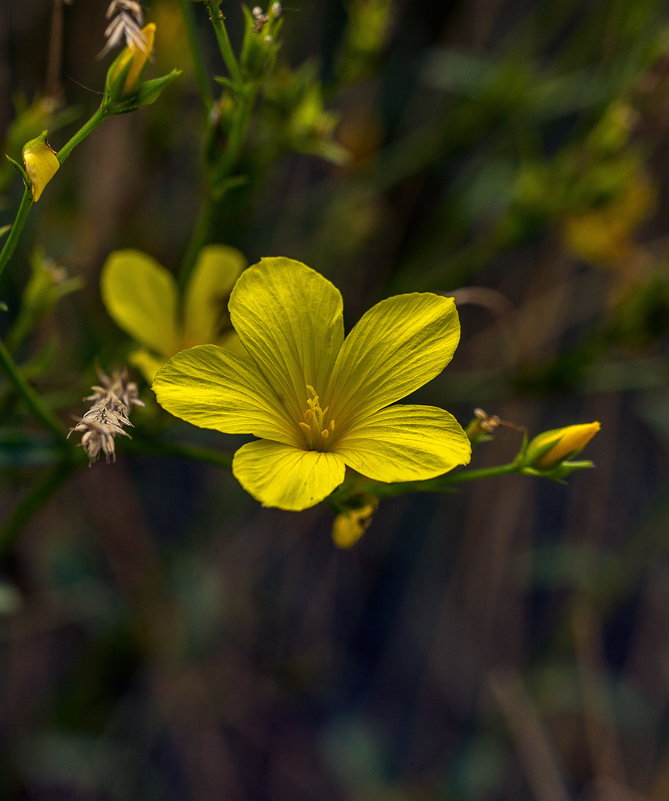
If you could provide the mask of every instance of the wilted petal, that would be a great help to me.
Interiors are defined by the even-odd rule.
[[[170,355],[176,350],[177,336],[176,324],[177,302],[177,287],[173,276],[151,257],[137,250],[121,250],[110,254],[103,268],[101,278],[102,297],[107,310],[117,324],[135,339],[160,354]]]
[[[463,429],[452,415],[439,408],[420,405],[395,405],[373,413],[336,443],[335,452],[341,456],[348,465],[366,477],[383,482],[398,482],[428,479],[442,474],[459,465],[468,464],[471,454],[471,445]]]
[[[265,506],[297,511],[311,507],[327,497],[345,478],[345,463],[338,454],[304,450],[276,442],[260,440],[243,445],[235,454],[232,467],[233,473],[244,489]]]
[[[184,310],[184,339],[191,344],[199,344],[216,343],[222,317],[227,316],[227,308],[230,293],[246,263],[245,257],[236,249],[222,245],[209,245],[201,250],[186,292]]]
[[[297,444],[297,426],[286,418],[285,411],[272,391],[248,359],[241,359],[226,349],[215,345],[202,345],[178,352],[158,372],[152,386],[160,405],[174,415],[196,426],[213,429],[226,433],[246,433],[290,444]]]
[[[453,299],[430,293],[413,293],[392,297],[377,304],[365,313],[346,338],[337,360],[327,397],[339,425],[350,425],[370,412],[381,408],[406,396],[438,375],[451,359],[459,340],[460,328],[458,316]]]
[[[324,277],[299,262],[284,258],[266,258],[243,272],[233,290],[229,306],[232,322],[243,344],[267,380],[281,397],[294,420],[301,420],[306,406],[306,385],[312,385],[320,394],[327,382],[343,339],[342,300],[339,291]]]

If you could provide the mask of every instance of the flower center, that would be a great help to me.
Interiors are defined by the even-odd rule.
[[[298,423],[304,434],[308,449],[319,451],[326,451],[330,440],[335,428],[335,422],[332,418],[327,423],[327,414],[330,407],[321,408],[319,397],[313,386],[307,384],[306,388],[310,396],[307,400],[307,408],[304,412],[303,420]]]

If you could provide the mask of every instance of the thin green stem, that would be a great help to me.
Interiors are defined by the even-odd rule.
[[[194,15],[191,0],[178,0],[184,21],[188,43],[192,58],[197,85],[205,108],[209,111],[214,101],[209,79],[204,60],[199,43]]]
[[[514,462],[506,464],[475,470],[469,470],[451,473],[432,479],[389,484],[380,482],[372,481],[359,477],[345,484],[331,496],[330,504],[336,509],[347,505],[347,500],[362,495],[370,495],[380,499],[415,493],[431,492],[436,493],[449,491],[451,486],[471,481],[498,476],[522,472],[522,468]]]
[[[207,176],[206,194],[203,201],[182,262],[179,274],[179,283],[182,288],[187,284],[199,253],[208,238],[212,220],[217,205],[221,203],[226,191],[222,185],[232,174],[245,140],[251,118],[251,112],[253,105],[253,94],[248,90],[238,96],[234,117],[224,151],[215,167],[208,168]],[[217,191],[216,197],[212,194]]]
[[[450,473],[436,480],[443,484],[448,485],[457,484],[480,479],[521,472],[521,468],[515,461],[507,464],[475,470],[470,470],[454,473]]]
[[[74,148],[79,144],[97,128],[106,118],[106,114],[102,108],[98,108],[88,121],[77,131],[67,143],[60,148],[56,155],[61,166],[69,156]]]
[[[34,483],[19,502],[9,516],[0,530],[0,559],[4,558],[14,545],[19,535],[27,523],[42,507],[48,499],[71,474],[75,468],[75,463],[68,461],[54,466]]]
[[[206,242],[211,225],[211,221],[213,214],[214,204],[209,187],[207,187],[205,197],[202,202],[195,225],[190,236],[185,254],[181,263],[179,274],[179,285],[183,290],[188,282],[192,273],[198,255],[201,249]]]
[[[26,187],[23,194],[14,222],[0,253],[0,275],[2,274],[16,247],[33,204],[31,187]],[[64,162],[76,146],[94,130],[105,119],[105,113],[99,108],[95,113],[56,154],[60,165]]]
[[[44,403],[40,397],[21,374],[11,355],[2,341],[0,339],[0,367],[5,373],[16,390],[34,416],[38,420],[52,433],[59,444],[64,448],[70,450],[70,446],[63,426]]]
[[[232,48],[225,24],[225,18],[220,9],[220,4],[221,0],[205,0],[205,5],[209,13],[209,17],[213,27],[222,57],[234,84],[238,87],[243,86],[244,80],[237,59]]]
[[[26,186],[13,224],[2,249],[0,252],[0,276],[5,268],[15,249],[20,237],[30,210],[33,204],[31,189]]]
[[[225,452],[187,443],[168,442],[163,440],[143,438],[137,434],[132,439],[124,442],[124,449],[132,452],[146,454],[154,454],[164,456],[175,456],[212,464],[230,471],[232,463],[232,454]]]

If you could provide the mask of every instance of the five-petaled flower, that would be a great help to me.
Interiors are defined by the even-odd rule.
[[[414,293],[390,297],[371,308],[344,338],[341,294],[328,280],[305,265],[287,258],[267,258],[243,272],[230,296],[230,319],[247,354],[239,356],[220,346],[204,345],[181,351],[159,370],[152,386],[162,407],[194,425],[233,434],[251,434],[260,438],[242,446],[233,457],[233,473],[244,488],[264,505],[299,511],[322,501],[344,480],[347,466],[372,480],[395,482],[432,478],[470,461],[470,442],[455,417],[438,407],[394,404],[438,375],[450,360],[459,340],[459,322],[453,299],[430,293]]]
[[[244,256],[233,248],[222,245],[208,245],[201,250],[185,292],[182,309],[175,279],[169,272],[148,255],[136,250],[116,251],[109,256],[102,270],[101,281],[102,297],[108,312],[118,325],[144,346],[129,355],[129,361],[141,370],[148,382],[152,381],[158,368],[179,350],[198,344],[210,343],[232,345],[236,337],[230,328],[226,305],[231,290],[246,263]]]

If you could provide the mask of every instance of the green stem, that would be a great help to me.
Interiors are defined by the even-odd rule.
[[[211,225],[211,221],[213,214],[214,202],[211,196],[209,187],[207,187],[206,194],[199,211],[197,219],[189,240],[185,254],[181,263],[179,274],[179,284],[183,291],[189,280],[199,253],[206,241]]]
[[[70,475],[75,467],[74,463],[67,461],[61,464],[56,465],[33,484],[16,506],[0,530],[0,560],[8,553],[15,543],[20,533],[27,523],[55,491]]]
[[[199,44],[193,10],[191,0],[178,0],[179,5],[182,13],[186,30],[186,34],[193,63],[196,81],[204,105],[208,112],[212,106],[214,101],[209,79],[204,60]]]
[[[438,481],[443,484],[457,484],[480,479],[521,472],[521,468],[515,461],[507,464],[475,470],[469,470],[446,475],[433,481]]]
[[[99,126],[103,122],[106,117],[106,113],[102,108],[98,108],[88,121],[77,131],[67,143],[60,148],[56,155],[61,166],[69,156],[73,149],[79,144]]]
[[[63,426],[21,374],[4,343],[0,339],[0,367],[6,374],[18,393],[32,413],[47,429],[51,431],[59,444],[69,450],[70,446]]]
[[[26,186],[13,224],[2,249],[0,252],[0,275],[1,275],[13,253],[20,237],[28,215],[33,203],[31,189]]]
[[[23,194],[14,222],[0,253],[0,276],[4,270],[16,247],[33,204],[31,187],[26,187]],[[97,127],[105,119],[105,113],[99,108],[95,113],[60,150],[56,155],[59,163],[62,164],[70,154],[73,149]]]
[[[226,19],[220,9],[220,4],[221,0],[205,0],[205,5],[209,13],[210,20],[212,23],[221,54],[232,79],[234,84],[238,87],[242,87],[244,82],[238,62],[233,50],[227,31],[224,20]]]
[[[341,506],[345,506],[348,499],[354,496],[367,494],[380,499],[421,492],[447,492],[451,486],[470,481],[521,472],[521,467],[513,461],[512,463],[474,470],[469,470],[451,473],[432,479],[417,481],[403,482],[391,484],[367,480],[361,477],[356,479],[350,484],[345,485],[332,496],[333,505],[337,508]]]
[[[251,112],[253,105],[253,95],[249,90],[238,95],[234,117],[224,151],[216,166],[207,168],[207,179],[206,194],[201,206],[195,226],[191,234],[179,274],[179,284],[183,288],[187,285],[199,252],[207,241],[216,206],[221,203],[225,192],[220,186],[233,172],[246,137],[251,118]],[[214,198],[212,187],[218,187],[218,194]]]
[[[212,464],[230,471],[232,463],[232,454],[225,452],[187,443],[180,443],[168,442],[157,439],[145,439],[137,434],[132,439],[124,442],[124,450],[144,454],[154,454],[164,456],[175,456]]]

